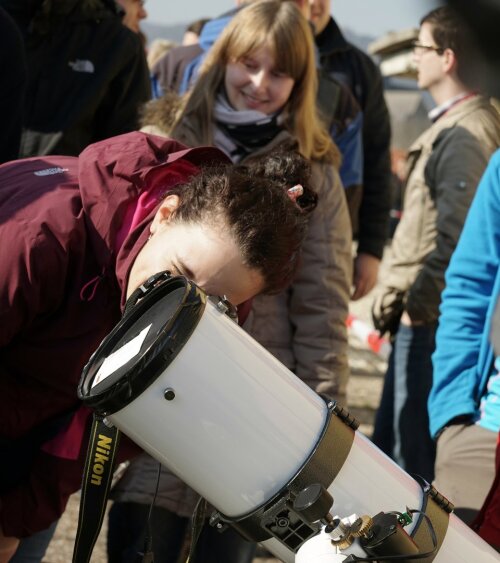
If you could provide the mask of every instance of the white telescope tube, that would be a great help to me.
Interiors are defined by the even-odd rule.
[[[299,470],[318,441],[326,421],[327,409],[325,402],[226,316],[220,312],[209,302],[196,330],[166,371],[143,393],[123,409],[107,418],[151,455],[167,466],[226,516],[235,517],[251,512],[276,494]],[[164,399],[165,388],[175,389],[175,399],[169,402]]]
[[[352,514],[373,516],[379,513],[423,508],[424,496],[420,485],[381,452],[361,434],[342,426],[353,441],[342,460],[339,427],[329,426],[329,410],[325,402],[210,302],[205,303],[188,283],[176,278],[159,288],[167,294],[159,299],[151,297],[151,308],[139,317],[132,315],[124,319],[108,342],[104,341],[86,367],[79,391],[90,406],[97,405],[107,418],[145,450],[172,470],[230,520],[245,519],[289,494],[288,485],[292,479],[301,480],[312,455],[317,467],[329,476],[334,462],[340,467],[326,487],[335,500],[331,513],[342,518]],[[442,544],[433,559],[437,563],[494,563],[500,561],[500,556],[452,514]],[[293,549],[274,538],[263,542],[270,551],[287,563],[292,563],[300,543]],[[176,307],[184,311],[190,307],[184,285],[198,308],[185,317],[165,314]],[[345,553],[367,556],[356,541]],[[322,446],[328,438],[331,458],[325,458]],[[189,324],[182,337],[178,337],[182,323]],[[415,521],[403,529],[411,535]],[[136,387],[142,380],[148,381],[144,387]],[[326,431],[334,427],[333,437]],[[320,449],[323,457],[315,457]]]
[[[299,550],[295,558],[295,563],[343,563],[347,556],[346,554],[342,554],[336,547],[332,546],[331,537],[322,531],[321,533],[307,541]]]

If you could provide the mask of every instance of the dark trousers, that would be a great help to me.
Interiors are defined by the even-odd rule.
[[[141,561],[139,553],[143,552],[146,533],[146,525],[149,509],[149,505],[127,502],[115,502],[109,511],[108,542],[108,563],[136,563]],[[221,534],[206,523],[197,542],[195,554],[189,563],[251,563],[256,549],[256,544],[247,541],[230,528]],[[155,506],[153,510],[151,525],[154,556],[157,563],[177,563],[181,554],[189,524],[189,519],[175,514],[163,508]]]
[[[44,556],[57,527],[57,521],[45,530],[36,533],[29,537],[22,539],[13,557],[11,558],[9,563],[39,563],[43,560]]]
[[[432,365],[431,358],[435,345],[435,327],[423,326],[410,327],[400,324],[394,342],[384,383],[381,401],[376,417],[372,441],[409,473],[419,475],[431,483],[434,477],[435,444],[430,435],[427,402],[432,382]]]

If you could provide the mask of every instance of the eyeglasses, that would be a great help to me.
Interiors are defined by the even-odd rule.
[[[442,55],[443,54],[445,49],[430,45],[426,45],[421,43],[417,41],[413,41],[412,43],[412,47],[415,52],[430,51],[435,51],[438,55]]]

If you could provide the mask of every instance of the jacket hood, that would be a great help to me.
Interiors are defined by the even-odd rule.
[[[203,27],[199,39],[199,46],[206,52],[210,49],[224,29],[234,16],[241,8],[236,8],[223,15],[206,23]]]
[[[98,261],[102,268],[103,275],[115,274],[122,290],[126,281],[131,264],[147,239],[149,231],[148,227],[157,208],[129,234],[117,253],[116,247],[117,235],[129,206],[134,204],[143,192],[156,188],[166,181],[173,164],[182,160],[193,165],[197,168],[206,165],[230,162],[228,158],[218,149],[211,147],[188,148],[174,140],[138,132],[133,132],[99,142],[86,148],[79,157],[78,178],[82,204],[85,215],[88,233]]]
[[[109,17],[116,17],[119,13],[118,7],[113,0],[2,0],[2,7],[9,13],[24,32],[33,32],[43,35],[50,32],[53,26],[60,25],[62,21],[78,21],[92,19],[101,19]]]
[[[202,52],[193,59],[186,65],[181,82],[179,85],[179,93],[184,94],[188,91],[194,82],[194,78],[198,73],[201,65],[208,51],[213,45],[223,30],[233,17],[241,8],[236,8],[219,17],[208,22],[203,26],[198,45]]]
[[[155,129],[147,132],[153,133],[156,131],[162,135],[167,136],[169,131],[171,131],[174,124],[177,113],[180,108],[182,100],[181,96],[172,90],[169,90],[159,98],[153,99],[142,106],[140,123],[142,127],[150,127]]]
[[[316,38],[315,42],[321,56],[328,55],[333,53],[347,50],[351,48],[351,45],[347,42],[338,25],[331,16],[328,23],[325,28]]]

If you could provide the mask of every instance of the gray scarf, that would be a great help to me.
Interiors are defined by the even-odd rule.
[[[214,144],[228,155],[234,163],[239,161],[259,148],[266,146],[283,128],[284,119],[281,113],[270,115],[254,110],[235,110],[229,103],[225,94],[221,92],[217,97],[214,108]]]

